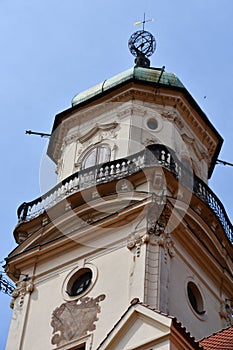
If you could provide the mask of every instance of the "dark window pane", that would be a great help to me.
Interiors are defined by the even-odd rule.
[[[85,291],[89,286],[91,282],[92,278],[92,273],[91,271],[87,271],[78,277],[77,278],[74,282],[71,288],[70,294],[71,296],[75,296],[79,295]]]

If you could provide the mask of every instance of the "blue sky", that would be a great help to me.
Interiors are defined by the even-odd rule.
[[[12,232],[17,222],[16,211],[20,203],[31,200],[40,195],[39,175],[41,158],[46,146],[46,139],[25,135],[25,130],[29,129],[37,131],[50,132],[56,114],[69,107],[71,100],[75,94],[101,81],[133,66],[133,58],[127,48],[128,37],[136,30],[132,23],[142,18],[144,13],[156,20],[145,27],[155,35],[157,42],[157,49],[151,60],[151,65],[157,67],[166,66],[166,71],[174,72],[190,92],[215,126],[225,140],[219,158],[233,163],[233,96],[232,92],[233,74],[232,64],[233,60],[233,26],[232,22],[233,6],[232,0],[162,0],[130,0],[126,1],[98,0],[87,0],[83,1],[71,0],[62,1],[54,0],[43,1],[35,0],[0,0],[0,72],[1,80],[0,91],[1,113],[0,123],[1,137],[1,208],[0,230],[1,234],[0,261],[15,247]],[[233,217],[232,197],[233,193],[231,185],[233,168],[217,165],[209,184],[225,206],[230,218]],[[0,350],[4,349],[10,320],[9,297],[0,292]]]

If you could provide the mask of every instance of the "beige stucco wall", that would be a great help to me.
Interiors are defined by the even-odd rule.
[[[210,264],[203,253],[201,256],[201,251],[197,252],[197,248],[193,247],[196,250],[195,255],[199,255],[199,259],[198,261],[177,242],[176,243],[176,252],[174,257],[171,262],[170,280],[169,287],[169,313],[172,315],[176,315],[177,319],[181,321],[196,339],[200,339],[224,327],[219,314],[221,302],[221,285],[216,285],[212,278],[205,272],[205,265]],[[204,310],[206,311],[204,315],[198,315],[193,309],[189,301],[187,290],[187,284],[189,281],[194,282],[201,293],[204,303]],[[187,240],[191,240],[190,239],[187,234]]]
[[[13,350],[17,349],[30,350],[33,343],[33,350],[42,349],[46,350],[53,348],[51,341],[53,334],[51,323],[53,311],[71,299],[66,293],[65,282],[72,272],[83,267],[92,267],[94,274],[93,285],[83,296],[94,298],[104,294],[105,298],[99,302],[100,312],[95,316],[99,319],[91,322],[95,324],[96,329],[86,332],[91,336],[91,342],[94,350],[120,319],[128,308],[132,299],[137,298],[143,302],[150,299],[153,305],[175,317],[198,339],[220,329],[225,326],[225,320],[221,319],[219,314],[221,302],[227,296],[221,281],[223,277],[220,266],[209,252],[200,243],[195,235],[183,225],[177,226],[174,231],[170,232],[170,238],[173,243],[173,254],[168,250],[167,245],[158,240],[156,247],[156,257],[152,254],[148,260],[148,245],[145,238],[146,228],[145,212],[132,218],[133,211],[131,206],[122,212],[121,216],[113,217],[113,221],[100,227],[93,225],[78,228],[74,214],[69,211],[66,220],[60,218],[60,224],[55,229],[49,224],[35,232],[35,240],[33,244],[30,237],[33,248],[24,252],[25,258],[21,254],[16,255],[16,264],[23,274],[33,276],[34,289],[31,293],[24,293],[23,304],[20,305],[21,297],[16,298],[11,325],[7,350]],[[187,291],[187,281],[193,281],[199,288],[204,300],[205,315],[201,316],[195,314],[188,300]],[[69,239],[64,236],[64,244],[58,240],[43,244],[50,239],[46,235],[46,230],[53,230],[53,238],[59,233],[62,228],[75,233]],[[145,289],[148,274],[155,287],[146,296]],[[129,236],[135,240],[135,247],[127,248]],[[111,203],[112,209],[122,203],[123,197]],[[37,247],[36,240],[45,237]],[[158,263],[148,266],[155,258]],[[111,207],[105,202],[106,209]],[[202,235],[207,235],[203,228]]]
[[[64,136],[60,141],[62,145],[61,157],[58,161],[57,169],[59,182],[73,173],[80,170],[83,158],[88,152],[99,144],[109,144],[111,151],[111,160],[123,158],[136,153],[150,144],[156,143],[165,145],[175,151],[177,158],[183,161],[185,158],[186,164],[190,163],[195,173],[207,183],[209,158],[207,157],[208,151],[207,147],[202,144],[199,138],[201,136],[191,129],[186,121],[186,117],[172,107],[168,106],[164,106],[146,101],[147,98],[145,94],[144,101],[133,98],[126,102],[113,102],[109,101],[75,113],[59,127],[66,130]],[[157,128],[153,130],[148,127],[147,122],[151,119],[155,119],[158,124]]]
[[[62,287],[67,275],[73,270],[86,264],[91,264],[97,269],[97,277],[93,286],[87,294],[88,297],[96,297],[103,294],[107,297],[100,304],[101,311],[97,316],[96,329],[93,340],[93,348],[95,349],[102,339],[111,329],[125,311],[129,307],[132,295],[142,297],[143,290],[139,290],[143,285],[139,276],[130,278],[130,270],[136,270],[132,268],[133,260],[133,256],[125,246],[111,251],[106,251],[89,256],[86,260],[81,259],[74,262],[74,257],[78,257],[83,252],[83,248],[79,249],[75,249],[70,252],[36,264],[35,271],[35,275],[39,274],[41,276],[34,279],[35,288],[32,294],[27,296],[29,300],[25,300],[22,309],[15,305],[9,337],[8,350],[12,350],[17,348],[18,338],[21,338],[22,349],[26,350],[31,348],[33,343],[33,349],[51,349],[52,329],[51,325],[52,313],[55,309],[65,302],[62,292]],[[23,310],[27,308],[27,315],[24,321],[22,333],[19,332],[17,320],[19,313],[19,309]],[[72,263],[67,260],[70,256]],[[143,267],[143,263],[139,266]]]

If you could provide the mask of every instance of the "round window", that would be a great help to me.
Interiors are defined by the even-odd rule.
[[[92,272],[91,270],[87,268],[83,268],[73,275],[71,279],[69,281],[67,287],[67,291],[66,291],[69,296],[73,297],[81,295],[82,293],[86,291],[91,284],[92,280]]]
[[[188,282],[187,287],[187,292],[190,303],[195,312],[201,315],[205,314],[203,299],[201,294],[197,286],[192,282]]]
[[[155,118],[151,118],[147,120],[147,127],[152,130],[156,130],[158,127],[158,123],[156,119]]]

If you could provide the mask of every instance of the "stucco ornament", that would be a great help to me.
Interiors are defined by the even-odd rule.
[[[13,290],[12,295],[12,299],[10,305],[11,308],[13,308],[16,300],[19,296],[19,306],[22,307],[24,302],[24,298],[27,293],[32,293],[34,289],[34,284],[32,281],[28,280],[21,280],[23,281],[18,281],[16,284],[16,288]]]
[[[164,248],[165,252],[169,254],[172,258],[174,255],[174,243],[168,231],[167,225],[172,212],[172,210],[169,204],[165,202],[163,205],[158,204],[154,198],[150,206],[149,206],[147,214],[147,233],[149,237],[148,242],[153,245],[158,245]]]
[[[51,343],[58,346],[62,345],[71,340],[87,335],[88,332],[94,331],[96,327],[95,322],[98,320],[97,315],[101,310],[99,302],[105,299],[105,295],[103,294],[95,298],[85,297],[81,298],[78,302],[76,301],[71,301],[64,303],[53,311],[52,316],[51,325],[53,328],[53,336],[51,340]]]
[[[131,250],[135,247],[139,249],[143,244],[148,243],[153,245],[157,245],[163,247],[166,252],[172,257],[174,256],[174,243],[170,235],[167,231],[167,225],[172,211],[168,203],[161,204],[162,202],[159,205],[156,201],[156,197],[154,196],[151,203],[148,207],[146,219],[147,221],[147,231],[145,234],[141,235],[135,232],[130,234],[128,237],[127,247]]]
[[[233,320],[232,316],[233,312],[233,307],[232,309],[231,303],[229,303],[225,300],[226,301],[222,301],[221,304],[219,313],[220,317],[226,320],[226,326],[228,327],[232,325],[233,325]]]
[[[149,235],[160,236],[165,230],[167,226],[169,218],[170,218],[172,211],[172,210],[168,204],[168,203],[161,201],[161,203],[157,203],[155,195],[152,199],[152,203],[148,206],[147,217],[147,232]]]
[[[152,244],[153,245],[157,245],[164,248],[165,252],[169,254],[170,257],[174,257],[174,243],[171,237],[168,233],[164,232],[159,235],[153,234],[148,234],[148,233],[142,236],[130,234],[128,238],[127,246],[130,250],[136,247],[137,250],[136,253],[138,257],[140,254],[140,248],[143,244],[148,243]]]
[[[140,236],[139,234],[133,233],[128,236],[127,246],[130,250],[134,248],[134,247],[138,247],[144,244],[149,241],[149,235],[147,234]]]
[[[153,245],[157,245],[164,248],[165,252],[169,254],[170,257],[174,257],[174,243],[171,237],[168,233],[164,232],[158,236],[156,235],[150,235],[149,239],[149,243],[150,243]],[[165,257],[166,259],[166,256]]]

